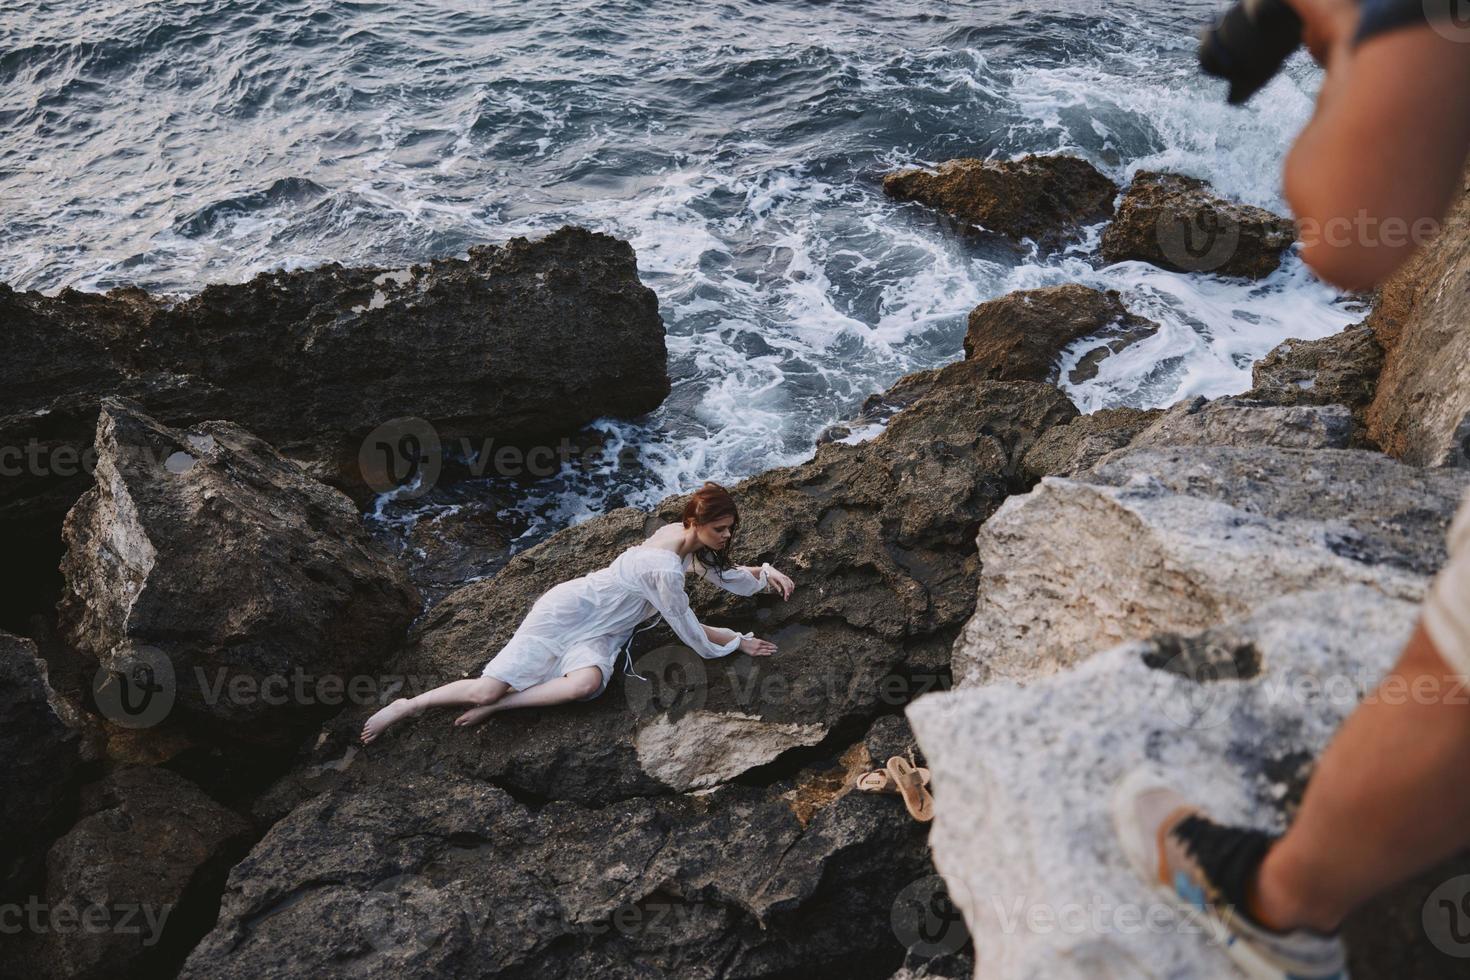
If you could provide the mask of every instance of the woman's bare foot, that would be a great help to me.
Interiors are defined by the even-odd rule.
[[[410,698],[398,698],[369,717],[364,724],[360,738],[363,744],[369,744],[390,727],[405,717],[418,714],[411,702]]]
[[[495,710],[495,705],[484,705],[469,710],[459,716],[453,723],[455,727],[466,727],[479,724],[486,720]]]

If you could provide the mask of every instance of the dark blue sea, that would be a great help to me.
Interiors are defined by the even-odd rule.
[[[879,185],[885,171],[950,159],[1064,151],[1084,156],[1120,182],[1142,167],[1206,177],[1225,196],[1286,212],[1279,193],[1281,160],[1309,113],[1321,73],[1303,55],[1243,109],[1225,105],[1223,84],[1197,72],[1195,31],[1219,8],[1213,3],[737,2],[551,0],[363,3],[320,0],[10,0],[0,14],[0,278],[16,288],[103,290],[126,283],[169,294],[332,261],[397,267],[575,223],[629,239],[667,325],[672,396],[640,421],[600,420],[611,462],[636,446],[637,464],[576,469],[517,489],[503,516],[522,546],[617,504],[651,505],[666,495],[807,459],[817,433],[905,373],[959,359],[967,312],[979,302],[1014,289],[1072,281],[1120,290],[1126,305],[1165,327],[1069,393],[1084,411],[1112,405],[1155,405],[1249,388],[1249,364],[1285,337],[1325,337],[1362,315],[1358,307],[1314,280],[1296,258],[1259,284],[1176,274],[1133,262],[1103,267],[1094,255],[1098,230],[1065,254],[1048,256],[960,237],[924,207],[887,201]],[[504,493],[489,484],[407,504],[381,501],[377,518],[403,527]]]

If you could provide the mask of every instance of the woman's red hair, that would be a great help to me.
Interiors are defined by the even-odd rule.
[[[685,505],[681,521],[684,526],[689,526],[690,522],[703,525],[727,516],[733,517],[730,537],[723,548],[717,551],[701,545],[694,555],[704,566],[724,570],[733,567],[729,554],[739,529],[739,513],[734,500],[725,488],[712,481],[705,481]]]

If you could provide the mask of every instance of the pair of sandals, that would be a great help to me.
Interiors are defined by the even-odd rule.
[[[932,820],[934,807],[933,798],[927,787],[930,779],[930,770],[925,767],[916,767],[907,759],[902,756],[892,756],[884,768],[865,773],[856,780],[856,788],[864,792],[900,794],[910,815],[917,821],[926,822]]]

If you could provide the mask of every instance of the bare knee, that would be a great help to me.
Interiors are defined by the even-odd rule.
[[[600,669],[595,667],[585,667],[571,671],[568,676],[575,683],[574,696],[578,698],[588,698],[600,691],[602,684],[602,678]]]
[[[489,705],[500,699],[509,688],[508,684],[501,680],[487,676],[479,679],[471,693],[471,697],[476,705],[482,706]]]

